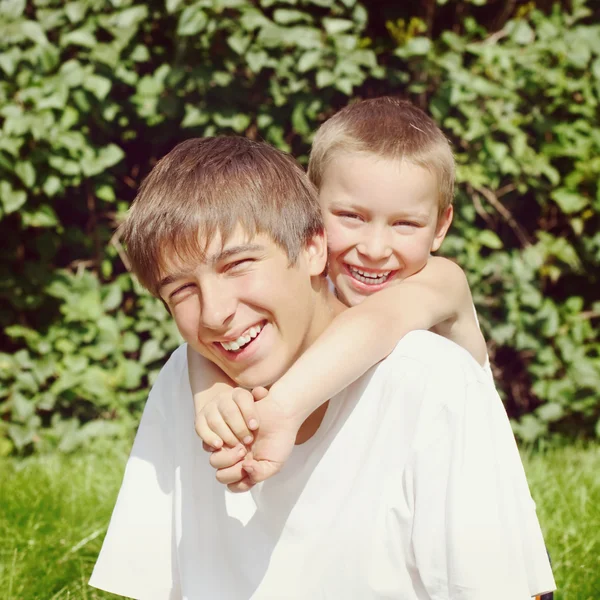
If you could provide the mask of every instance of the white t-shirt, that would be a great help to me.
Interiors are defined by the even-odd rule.
[[[150,395],[131,454],[110,526],[90,582],[94,587],[144,600],[347,599],[522,600],[555,588],[534,506],[504,407],[481,367],[462,348],[432,333],[417,330],[404,337],[392,354],[330,402],[322,424],[313,438],[295,449],[282,473],[244,494],[232,494],[219,484],[194,431],[193,404],[189,388],[185,346],[178,349],[164,367]]]

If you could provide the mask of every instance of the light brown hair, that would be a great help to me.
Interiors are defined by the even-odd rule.
[[[324,123],[317,132],[311,151],[308,169],[309,179],[320,189],[327,166],[341,153],[363,153],[397,161],[408,160],[430,171],[436,176],[439,190],[439,216],[453,202],[455,167],[453,155],[448,140],[432,118],[411,103],[392,97],[381,97],[353,103],[341,110]]]
[[[268,234],[286,253],[292,265],[313,236],[323,232],[324,228],[316,191],[304,172],[292,157],[267,144],[240,137],[215,137],[183,141],[158,162],[144,181],[121,229],[133,270],[144,287],[158,296],[158,284],[172,260],[203,260],[207,247],[217,233],[224,244],[239,224],[250,237],[259,233]]]

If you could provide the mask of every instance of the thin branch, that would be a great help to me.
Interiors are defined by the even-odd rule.
[[[475,188],[497,211],[511,228],[523,247],[531,246],[532,243],[524,229],[520,227],[513,215],[499,200],[496,194],[491,190],[482,186],[481,188]]]
[[[485,210],[481,202],[479,195],[469,186],[470,191],[470,195],[475,209],[478,215],[485,221],[489,228],[494,229],[494,222],[490,216]]]
[[[115,247],[120,258],[127,271],[131,273],[131,264],[123,247],[120,240],[120,231],[121,230],[117,229],[111,238],[109,244]]]

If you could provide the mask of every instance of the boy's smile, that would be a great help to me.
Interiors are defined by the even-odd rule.
[[[425,266],[431,252],[438,249],[451,222],[452,214],[451,206],[438,220],[439,192],[435,175],[430,171],[407,160],[400,162],[365,154],[342,153],[335,157],[325,171],[320,192],[320,198],[329,241],[329,274],[341,299],[350,306],[360,303],[364,298],[389,285],[402,280],[418,272]]]
[[[267,236],[259,234],[251,239],[239,228],[223,245],[219,239],[214,239],[208,246],[205,260],[171,264],[161,282],[160,295],[167,304],[185,341],[195,350],[214,363],[239,385],[245,387],[268,386],[280,377],[328,323],[329,313],[319,309],[320,295],[314,292],[312,278],[319,276],[325,266],[326,250],[324,237],[318,236],[302,250],[296,263],[291,267],[287,254]]]

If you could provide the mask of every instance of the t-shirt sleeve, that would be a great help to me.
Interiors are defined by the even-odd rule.
[[[412,544],[415,564],[421,581],[432,600],[527,599],[536,594],[554,590],[555,586],[543,539],[516,445],[505,410],[495,390],[486,381],[469,379],[456,365],[441,371],[439,376],[432,375],[427,384],[422,414],[406,479],[413,503],[413,521]]]
[[[173,531],[174,512],[173,503],[174,473],[170,433],[162,408],[178,387],[176,365],[167,363],[161,372],[149,396],[126,468],[123,481],[102,548],[89,583],[94,587],[117,594],[143,600],[177,600],[181,597]]]

